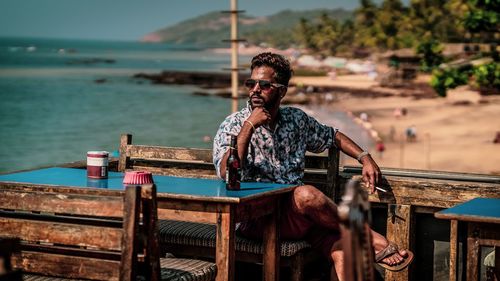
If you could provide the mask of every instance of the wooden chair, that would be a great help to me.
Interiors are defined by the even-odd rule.
[[[132,145],[132,135],[124,133],[121,137],[120,148],[120,155],[118,167],[119,171],[132,170],[144,170],[159,174],[188,177],[217,178],[212,160],[212,151],[208,149],[198,149],[141,145]],[[213,257],[215,245],[215,225],[175,221],[160,220],[160,237],[162,248],[177,255]],[[339,172],[339,151],[335,148],[328,150],[328,155],[306,155],[305,183],[313,185],[320,189],[331,198],[338,201],[339,187],[336,180]],[[305,264],[317,258],[319,254],[311,251],[311,246],[307,241],[281,241],[281,265],[291,268],[291,280],[297,281],[303,279]],[[263,249],[261,241],[251,240],[237,235],[235,243],[237,260],[254,263],[261,263]]]
[[[0,281],[22,281],[22,273],[20,270],[16,270],[12,268],[11,258],[13,254],[19,252],[20,244],[19,239],[15,238],[4,238],[0,237]]]
[[[183,280],[187,277],[191,280],[213,280],[217,271],[214,264],[202,261],[182,259],[159,259],[156,205],[156,189],[154,185],[143,186],[127,186],[123,196],[118,196],[114,193],[107,193],[96,194],[84,189],[76,193],[58,192],[58,188],[39,186],[33,187],[7,186],[0,189],[0,236],[20,238],[21,242],[20,253],[14,255],[12,260],[13,266],[25,272],[23,280],[70,280],[79,279],[102,280],[136,280],[138,276],[147,280]]]
[[[368,200],[368,193],[361,187],[362,177],[357,177],[350,180],[346,186],[345,192],[339,205],[338,209],[341,222],[342,245],[344,252],[344,277],[346,281],[375,281],[374,260],[374,252],[372,244],[372,239],[370,230],[371,218],[370,202]]]

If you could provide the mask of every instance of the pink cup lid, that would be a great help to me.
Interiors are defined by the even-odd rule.
[[[135,184],[139,185],[144,184],[149,184],[153,183],[153,180],[152,175],[150,172],[140,171],[127,171],[124,176],[123,183],[124,184]]]

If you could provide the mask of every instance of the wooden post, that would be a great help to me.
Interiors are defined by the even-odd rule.
[[[450,225],[450,258],[449,271],[450,281],[457,281],[457,263],[458,241],[458,221],[456,220],[451,220]]]
[[[478,271],[480,255],[480,245],[479,236],[480,228],[474,223],[468,222],[467,249],[467,268],[466,281],[474,281],[478,280],[479,269]]]
[[[413,244],[414,234],[414,222],[413,209],[411,205],[403,205],[389,204],[387,226],[387,239],[397,244],[402,249],[410,249]],[[399,272],[393,272],[386,270],[385,277],[385,281],[408,281],[410,276],[409,267]]]
[[[234,217],[235,211],[233,206],[226,207],[222,206],[218,212],[217,217],[216,249],[216,263],[218,272],[216,277],[216,281],[234,281],[235,245],[234,235],[235,229],[235,222]]]
[[[232,113],[237,111],[238,87],[238,43],[239,45],[238,36],[238,21],[237,4],[237,0],[231,0],[231,45],[232,49],[231,56],[231,79],[232,97],[233,101],[232,106]]]
[[[328,151],[328,157],[327,180],[327,193],[326,195],[337,203],[340,202],[341,195],[340,192],[339,164],[339,161],[340,156],[339,149],[335,148],[336,147],[331,147]]]
[[[118,171],[123,172],[124,172],[127,167],[127,162],[130,160],[127,156],[127,145],[130,145],[132,142],[132,135],[130,134],[122,134],[121,137],[120,141],[119,156]]]
[[[400,140],[400,167],[398,168],[404,168],[404,152],[405,146],[404,141],[405,143],[405,138],[403,134],[402,133]]]
[[[138,227],[139,216],[141,187],[130,185],[126,187],[123,207],[124,217],[124,232],[122,252],[121,263],[120,280],[126,281],[130,281],[134,279],[136,273],[137,263],[137,245],[134,243],[123,243],[126,241],[134,241],[133,237],[136,235]]]
[[[266,222],[264,232],[264,237],[263,246],[264,250],[263,259],[263,281],[279,281],[280,252],[280,245],[279,240],[280,234],[279,230],[280,220],[280,203],[279,199],[276,199],[275,210],[272,214],[265,217]]]

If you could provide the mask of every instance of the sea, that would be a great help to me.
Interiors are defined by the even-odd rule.
[[[195,86],[158,85],[132,77],[138,73],[158,73],[163,70],[221,72],[230,67],[230,54],[214,52],[213,49],[197,46],[119,41],[101,41],[33,38],[0,38],[0,173],[84,160],[88,150],[108,150],[112,156],[117,156],[121,133],[133,133],[133,142],[139,144],[188,147],[211,148],[213,137],[221,121],[231,113],[231,100],[216,96],[204,96],[193,94],[200,89]],[[334,116],[327,119],[341,126],[351,127],[354,123],[342,112],[336,112]],[[363,133],[355,127],[354,138],[367,139]],[[239,55],[239,60],[242,64],[250,62],[251,57]],[[246,99],[239,100],[239,108],[245,105]],[[321,108],[312,111],[321,113]]]

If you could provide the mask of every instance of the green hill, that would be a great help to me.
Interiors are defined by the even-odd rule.
[[[287,47],[295,43],[294,36],[294,32],[301,18],[313,21],[317,19],[321,14],[326,13],[332,18],[342,21],[352,18],[353,12],[340,9],[330,10],[318,9],[320,10],[300,11],[296,11],[286,10],[270,16],[264,17],[254,17],[243,14],[239,14],[239,37],[246,39],[251,44],[267,43],[273,46],[280,47]],[[227,47],[229,43],[221,41],[230,37],[230,15],[219,12],[212,12],[184,21],[172,26],[160,29],[145,36],[146,41],[150,38],[155,38],[155,41],[178,44],[189,44],[210,47]]]

